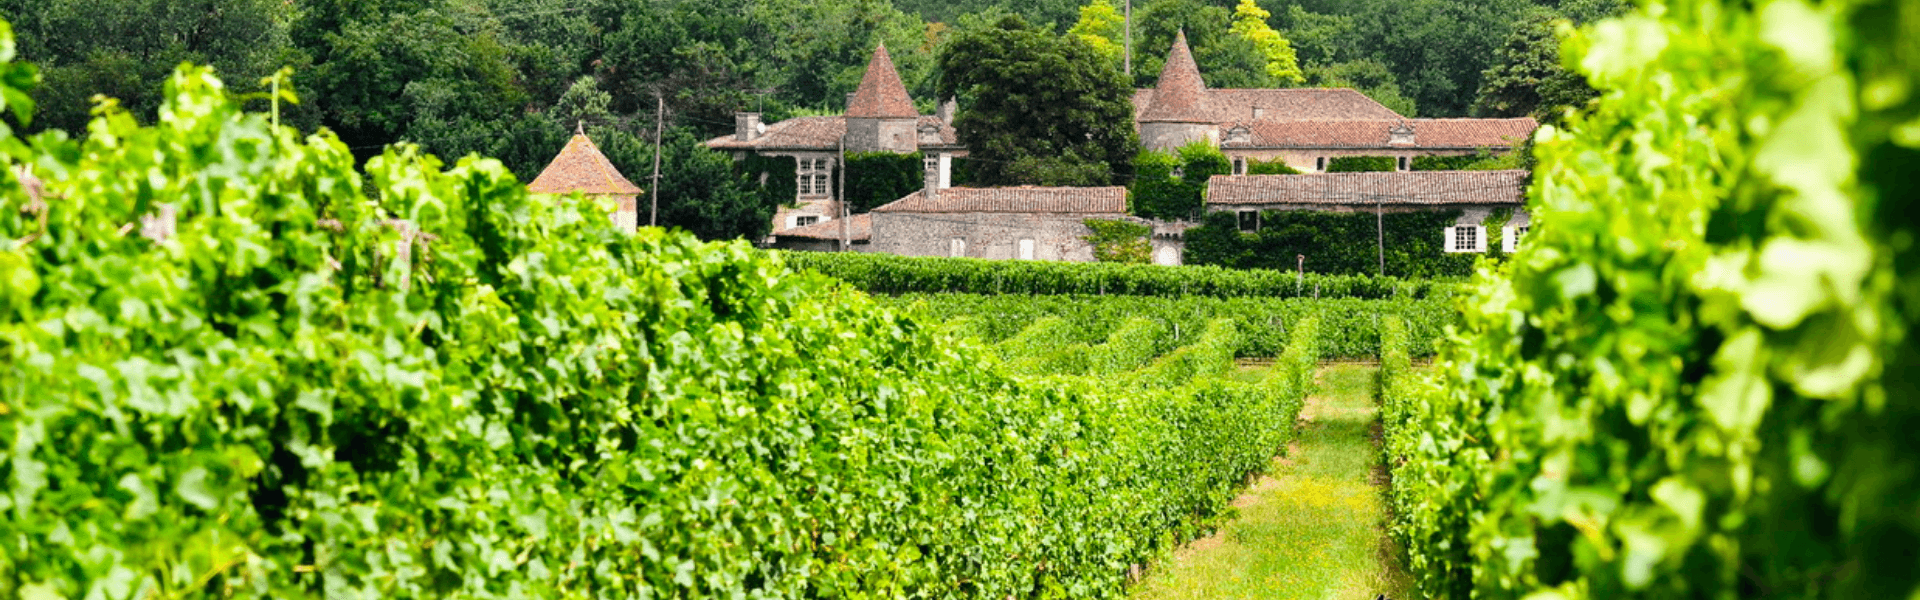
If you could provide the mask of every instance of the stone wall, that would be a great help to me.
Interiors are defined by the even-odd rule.
[[[898,119],[848,118],[846,122],[847,129],[846,142],[846,149],[848,153],[885,151],[906,154],[918,151],[917,118]]]
[[[1220,143],[1218,125],[1208,123],[1175,123],[1152,122],[1139,124],[1142,148],[1158,151],[1167,151],[1176,149],[1194,141],[1203,140],[1217,147]]]
[[[1083,222],[1090,218],[1114,219],[1125,217],[1117,214],[1082,215],[1019,213],[975,213],[967,214],[875,212],[873,216],[872,251],[907,256],[953,256],[956,248],[966,257],[997,259],[1019,259],[1023,241],[1030,240],[1032,259],[1079,262],[1094,261],[1092,245],[1083,239],[1093,233]]]

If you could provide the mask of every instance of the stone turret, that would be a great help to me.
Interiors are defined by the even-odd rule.
[[[901,153],[911,153],[917,150],[917,134],[916,127],[919,115],[901,80],[885,46],[880,44],[875,50],[858,89],[850,98],[845,116],[847,129],[846,143],[848,152],[864,152],[887,151]]]
[[[1211,140],[1217,131],[1217,120],[1210,113],[1209,93],[1201,76],[1183,31],[1177,35],[1150,102],[1138,119],[1142,143],[1147,149],[1160,150],[1175,148],[1196,140]]]

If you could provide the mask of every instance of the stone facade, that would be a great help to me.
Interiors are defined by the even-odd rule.
[[[1092,245],[1084,239],[1093,233],[1083,222],[1091,218],[1115,219],[1122,215],[1106,214],[1089,215],[986,213],[951,214],[908,213],[874,213],[872,251],[909,256],[956,256],[991,259],[1019,259],[1088,262],[1094,261]]]

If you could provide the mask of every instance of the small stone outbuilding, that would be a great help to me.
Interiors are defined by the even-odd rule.
[[[1093,233],[1084,223],[1089,219],[1128,219],[1125,187],[1059,187],[941,188],[930,186],[898,201],[872,209],[871,251],[912,256],[935,256],[1091,262],[1094,258],[1092,246],[1085,238]]]
[[[637,198],[643,191],[623,176],[584,133],[579,130],[549,165],[528,186],[529,191],[538,194],[563,195],[579,192],[589,197],[610,199],[616,207],[612,217],[617,227],[630,231],[637,227]]]
[[[1242,231],[1258,230],[1261,211],[1314,211],[1380,213],[1397,213],[1428,210],[1460,210],[1460,215],[1453,224],[1433,233],[1444,236],[1446,252],[1487,252],[1492,239],[1482,224],[1497,210],[1508,209],[1511,213],[1499,235],[1506,251],[1514,251],[1530,226],[1530,216],[1524,207],[1528,170],[1506,170],[1498,171],[1450,171],[1319,173],[1291,175],[1218,175],[1210,179],[1205,204],[1210,212],[1236,212]]]

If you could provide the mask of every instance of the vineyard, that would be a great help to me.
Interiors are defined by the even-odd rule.
[[[1316,358],[1313,319],[1288,322],[1290,363],[1249,376],[1235,372],[1250,328],[1222,317],[1177,343],[1155,322],[1089,342],[1099,361],[1074,370],[1013,377],[979,363],[1032,361],[1056,349],[1039,333],[993,345],[951,345],[923,325],[821,276],[796,274],[745,244],[704,244],[680,233],[615,231],[599,205],[536,202],[495,161],[467,158],[450,168],[406,148],[391,149],[359,171],[331,134],[304,135],[240,108],[208,70],[183,68],[170,83],[161,124],[147,127],[108,109],[83,141],[50,136],[8,143],[29,167],[6,172],[0,260],[0,437],[8,493],[0,497],[0,595],[25,598],[191,596],[339,597],[880,595],[1113,597],[1123,590],[1128,570],[1194,534],[1287,443]],[[144,235],[139,223],[169,205],[172,235]]]
[[[30,119],[35,70],[13,60],[10,32],[0,24],[0,218],[0,598],[1115,598],[1134,594],[1186,544],[1245,518],[1237,504],[1312,431],[1365,452],[1341,498],[1311,498],[1325,507],[1373,504],[1359,554],[1398,563],[1422,598],[1920,598],[1920,297],[1915,175],[1920,169],[1920,6],[1896,0],[1735,3],[1677,0],[1567,33],[1566,50],[1602,97],[1538,136],[1527,244],[1466,282],[1299,275],[1288,272],[774,252],[657,229],[616,230],[601,204],[534,197],[496,160],[473,156],[450,164],[401,144],[360,165],[334,133],[283,126],[278,109],[300,98],[276,76],[264,96],[237,97],[207,67],[180,66],[151,125],[103,100],[85,132],[14,137],[9,124]],[[1316,418],[1324,360],[1379,359],[1368,410]],[[1370,365],[1343,365],[1341,379],[1373,382]]]

